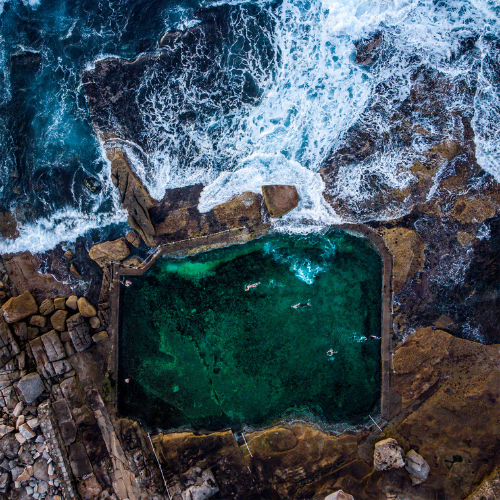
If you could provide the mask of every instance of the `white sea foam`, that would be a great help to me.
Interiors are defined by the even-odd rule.
[[[122,209],[115,212],[102,214],[90,213],[84,213],[80,210],[69,208],[70,209],[59,210],[53,213],[50,218],[40,218],[34,223],[30,223],[24,224],[19,227],[19,238],[12,240],[4,239],[0,239],[0,253],[14,253],[28,250],[32,252],[41,252],[49,250],[55,247],[60,241],[72,242],[92,229],[105,227],[110,224],[124,222],[127,220],[127,214]]]

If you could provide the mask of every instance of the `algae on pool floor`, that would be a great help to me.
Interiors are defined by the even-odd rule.
[[[119,410],[124,415],[141,420],[147,426],[168,429],[186,426],[199,429],[215,430],[243,424],[265,425],[278,418],[295,413],[307,414],[329,422],[357,422],[375,408],[380,398],[380,340],[381,310],[381,263],[379,255],[365,240],[340,231],[304,237],[280,235],[183,259],[160,259],[144,276],[133,278],[133,285],[123,289],[119,366]]]

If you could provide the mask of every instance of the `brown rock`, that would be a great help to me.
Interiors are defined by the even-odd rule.
[[[69,261],[71,261],[73,259],[74,253],[70,250],[66,250],[64,253],[64,257]]]
[[[40,330],[36,327],[28,327],[27,330],[27,340],[31,341],[32,340],[39,336]]]
[[[78,478],[85,476],[92,473],[92,468],[89,461],[87,454],[83,445],[81,442],[71,444],[68,448],[68,453],[70,462],[74,475]]]
[[[372,36],[372,37],[362,40],[355,42],[356,50],[356,55],[355,62],[360,65],[364,66],[369,65],[374,63],[378,56],[378,55],[382,41],[382,35],[379,31]]]
[[[397,468],[402,468],[405,464],[405,456],[404,452],[396,440],[392,438],[388,438],[378,442],[375,444],[374,461],[374,466],[375,470],[379,471]]]
[[[13,323],[13,328],[14,332],[18,337],[21,340],[28,340],[28,331],[27,324],[24,322]]]
[[[55,298],[54,301],[55,310],[63,310],[65,309],[65,305],[66,299],[61,297],[57,298]]]
[[[94,316],[96,316],[97,312],[96,308],[91,304],[89,302],[85,297],[80,297],[77,302],[78,306],[79,313],[84,317],[86,318],[90,318]]]
[[[70,272],[73,277],[79,280],[82,280],[83,278],[83,277],[74,263],[71,263],[70,268]]]
[[[46,317],[39,315],[33,315],[30,319],[30,325],[33,326],[40,328],[44,328],[46,325],[46,321],[47,323]]]
[[[232,198],[227,202],[215,206],[213,210],[215,217],[229,228],[236,228],[246,226],[252,226],[262,224],[266,214],[263,205],[263,199],[261,195],[253,192],[246,192]]]
[[[67,323],[68,331],[76,351],[80,352],[88,348],[92,343],[92,338],[90,335],[90,328],[84,317],[79,313],[78,313],[68,318]]]
[[[122,267],[131,268],[137,268],[141,266],[142,262],[142,260],[140,258],[136,257],[132,257],[127,259],[122,263]]]
[[[17,222],[14,216],[11,212],[0,212],[0,237],[7,239],[15,239],[19,236],[19,232],[17,228]]]
[[[71,295],[66,301],[66,306],[70,309],[76,310],[78,309],[78,305],[77,300],[78,302],[78,297],[75,295]]]
[[[44,316],[50,315],[55,309],[54,303],[53,299],[49,298],[46,298],[41,304],[39,310],[40,314]]]
[[[36,363],[38,373],[44,377],[44,378],[48,379],[56,375],[52,365],[49,360],[45,351],[41,338],[37,338],[29,342],[34,359]]]
[[[89,318],[89,321],[91,328],[96,329],[98,329],[100,326],[100,321],[98,317],[96,316]]]
[[[126,241],[130,244],[136,248],[139,248],[141,241],[140,236],[134,231],[129,231],[125,237]]]
[[[108,334],[106,330],[104,330],[92,336],[93,341],[96,343],[100,342],[107,339],[108,338]]]
[[[71,340],[69,333],[70,332],[65,331],[61,331],[63,332],[60,332],[60,338],[63,343],[68,342],[72,341]]]
[[[295,208],[300,200],[300,198],[294,185],[263,185],[262,189],[264,200],[270,215],[273,218],[277,218],[281,217]]]
[[[13,323],[21,320],[29,316],[38,312],[38,307],[32,295],[27,291],[17,297],[14,297],[10,299],[3,305],[1,310],[7,323]]]
[[[116,262],[124,260],[130,253],[129,249],[124,238],[120,238],[113,241],[106,241],[93,246],[89,252],[89,256],[102,267],[109,265],[112,262]]]
[[[116,149],[112,157],[111,172],[112,181],[119,191],[123,208],[129,212],[129,223],[132,228],[137,231],[148,246],[154,246],[154,237],[155,231],[150,217],[149,210],[157,204],[157,203],[150,195],[140,179],[132,170],[124,153],[120,149]]]
[[[65,352],[58,335],[55,330],[51,330],[51,331],[41,336],[40,339],[42,342],[46,353],[48,358],[51,362],[59,360],[65,357]]]
[[[54,329],[61,332],[65,330],[66,330],[66,320],[68,315],[68,311],[64,310],[57,310],[51,317],[51,323]]]
[[[33,474],[38,480],[43,481],[49,481],[48,468],[48,464],[44,457],[39,457],[35,462],[33,466]]]
[[[457,234],[457,240],[461,246],[467,246],[474,242],[476,238],[473,234],[467,233],[469,232],[458,231]]]

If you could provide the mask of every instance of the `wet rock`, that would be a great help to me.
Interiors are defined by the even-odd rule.
[[[403,451],[396,440],[392,438],[389,438],[384,440],[380,441],[375,444],[374,461],[374,466],[375,470],[379,471],[403,467],[405,464],[405,455]]]
[[[77,302],[78,306],[79,313],[84,317],[86,318],[90,318],[96,316],[97,312],[96,308],[91,304],[89,302],[85,297],[80,297]]]
[[[18,454],[20,447],[20,443],[16,439],[13,433],[10,433],[0,439],[0,450],[3,452],[7,459],[12,460],[16,458]]]
[[[247,226],[255,226],[263,223],[267,216],[267,211],[264,206],[262,196],[258,194],[250,192],[246,192],[232,198],[227,202],[215,206],[213,210],[215,216],[217,220],[225,224],[229,229]]]
[[[112,262],[116,262],[124,260],[131,253],[124,238],[120,238],[112,241],[108,241],[92,246],[89,252],[90,258],[97,262],[102,267],[109,265]]]
[[[81,442],[71,444],[68,448],[68,453],[71,467],[74,474],[77,478],[80,478],[87,475],[92,473],[92,470],[87,454],[83,445]]]
[[[11,212],[0,212],[0,237],[7,239],[16,239],[19,235],[19,231],[18,231],[16,218],[14,216]]]
[[[66,250],[63,255],[69,261],[73,260],[74,254],[71,250]]]
[[[126,241],[134,247],[139,248],[141,243],[141,239],[139,235],[134,231],[129,231],[125,237]]]
[[[50,315],[53,311],[54,313],[55,307],[54,302],[52,298],[46,298],[41,304],[39,310],[40,314],[44,316]]]
[[[69,309],[76,310],[78,309],[78,305],[77,300],[78,302],[78,297],[75,295],[71,295],[66,301],[66,305]]]
[[[427,479],[430,469],[429,464],[425,461],[423,457],[413,450],[410,450],[406,455],[406,462],[405,469],[410,473],[413,485],[419,484],[423,482]]]
[[[3,305],[1,310],[7,323],[13,323],[24,319],[38,312],[38,307],[32,295],[27,291],[17,297],[14,297],[10,299]]]
[[[118,189],[120,195],[122,206],[128,212],[129,216],[128,220],[131,227],[139,233],[145,243],[149,246],[154,246],[154,236],[155,232],[149,212],[157,203],[150,195],[140,179],[132,170],[126,157],[123,151],[116,149],[111,155],[111,175],[113,183]]]
[[[39,315],[33,315],[30,319],[30,325],[33,326],[40,328],[44,328],[46,325],[46,317]]]
[[[295,208],[300,200],[300,198],[294,185],[263,185],[262,190],[264,200],[270,215],[273,218],[277,218],[281,217]]]
[[[65,330],[66,330],[66,321],[68,314],[69,313],[65,310],[57,310],[51,317],[51,323],[54,329],[61,332]]]
[[[355,42],[356,50],[356,55],[355,62],[360,65],[369,65],[374,63],[378,57],[380,50],[383,38],[382,37],[382,33],[378,32],[371,37],[361,41]]]
[[[92,338],[90,335],[90,328],[84,317],[79,313],[78,313],[68,318],[67,323],[68,331],[74,346],[77,352],[80,352],[88,348],[92,343]]]
[[[101,190],[101,186],[100,182],[96,179],[92,177],[85,177],[82,181],[83,186],[91,193],[94,194],[99,193]]]
[[[65,357],[65,352],[62,344],[56,331],[52,329],[51,331],[41,336],[40,339],[42,341],[45,352],[48,358],[51,362],[59,360]]]
[[[71,263],[70,268],[70,272],[73,277],[79,280],[82,280],[83,278],[82,274],[80,272],[74,263]]]
[[[38,373],[31,373],[20,379],[18,387],[27,403],[30,403],[37,399],[41,395],[44,390],[44,386],[40,376]]]

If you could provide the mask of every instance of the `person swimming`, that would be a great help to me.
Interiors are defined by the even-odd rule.
[[[331,357],[335,354],[338,354],[338,351],[334,351],[331,349],[327,351],[327,355],[330,357]]]
[[[298,303],[294,305],[290,306],[295,309],[299,308],[308,307],[310,306],[310,303],[308,302],[306,303]]]
[[[245,290],[245,291],[249,291],[252,288],[256,288],[259,284],[260,286],[260,282],[257,282],[252,284],[246,285]]]

